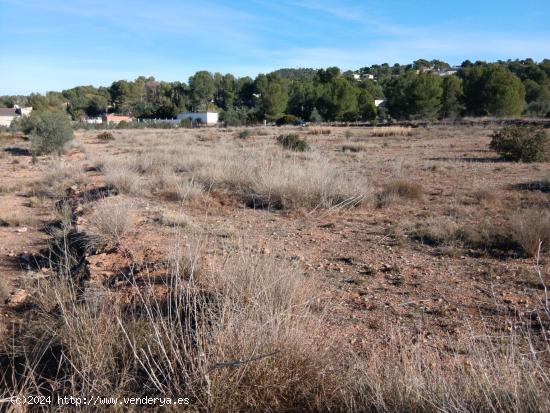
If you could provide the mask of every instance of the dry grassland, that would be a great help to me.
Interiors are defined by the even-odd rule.
[[[488,148],[490,127],[438,127],[422,128],[258,128],[243,134],[241,129],[113,130],[107,139],[93,131],[78,131],[76,144],[59,158],[39,157],[36,163],[8,148],[25,148],[28,143],[18,140],[4,144],[0,165],[5,180],[0,191],[0,271],[0,296],[8,297],[1,307],[0,397],[34,394],[81,394],[117,397],[184,395],[191,398],[190,411],[490,412],[545,412],[550,410],[549,344],[550,310],[548,303],[550,227],[549,164],[502,163]],[[294,152],[277,144],[278,135],[297,134],[312,147],[308,152]],[[8,411],[23,411],[10,405]]]

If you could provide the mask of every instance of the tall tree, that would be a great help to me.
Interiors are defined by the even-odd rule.
[[[386,104],[392,117],[399,119],[434,119],[438,116],[441,106],[441,99],[443,94],[442,81],[440,77],[432,74],[419,74],[409,71],[404,75],[390,80],[387,86],[386,91],[387,100]]]
[[[519,78],[512,73],[509,69],[500,65],[489,65],[484,76],[484,98],[488,115],[503,117],[504,116],[517,116],[522,113],[525,103],[525,89]]]
[[[459,117],[464,109],[463,98],[463,88],[461,79],[456,76],[448,76],[443,79],[442,87],[443,89],[441,111],[441,117],[452,119]]]
[[[189,84],[193,109],[197,111],[204,111],[208,110],[209,103],[213,101],[215,89],[215,84],[214,79],[211,73],[207,71],[198,71],[189,80]]]
[[[501,64],[488,64],[484,62],[477,62],[473,65],[464,67],[459,71],[459,76],[463,79],[464,91],[464,98],[466,106],[466,110],[469,114],[477,116],[516,116],[522,113],[525,102],[525,89],[519,78],[515,75],[505,66]]]
[[[357,92],[353,85],[346,79],[339,74],[335,76],[330,76],[329,82],[323,82],[320,86],[319,98],[317,104],[317,109],[325,120],[342,120],[345,114],[347,119],[357,114]]]
[[[255,85],[257,91],[260,96],[259,115],[270,120],[274,120],[284,113],[287,107],[288,99],[288,82],[276,74],[270,74],[266,75],[260,75],[256,78]]]

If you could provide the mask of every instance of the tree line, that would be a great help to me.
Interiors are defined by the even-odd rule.
[[[171,118],[182,112],[212,110],[220,112],[220,119],[230,124],[298,118],[308,121],[369,121],[392,118],[397,120],[432,119],[450,119],[466,116],[516,117],[522,115],[542,117],[550,117],[550,59],[536,62],[532,59],[500,61],[494,63],[465,61],[454,71],[448,63],[438,60],[429,61],[421,59],[407,65],[375,65],[357,70],[343,72],[337,67],[322,69],[281,69],[268,74],[260,74],[255,78],[200,71],[191,76],[187,83],[158,81],[153,77],[141,76],[132,81],[120,80],[114,82],[108,87],[80,86],[58,92],[25,96],[1,96],[0,103],[4,106],[31,106],[38,111],[66,111],[75,121],[87,117],[94,117],[106,112],[123,113],[139,118]],[[374,100],[384,100],[384,105],[376,106]]]

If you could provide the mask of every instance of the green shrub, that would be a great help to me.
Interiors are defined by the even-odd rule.
[[[535,101],[528,104],[525,110],[525,114],[532,117],[550,117],[550,99],[545,100]]]
[[[490,148],[496,151],[503,159],[508,161],[537,162],[542,162],[550,160],[550,140],[545,130],[532,126],[507,126],[493,133]]]
[[[247,129],[245,129],[239,133],[239,138],[244,139],[246,139],[252,136],[253,134],[251,130]]]
[[[114,136],[109,132],[103,132],[99,134],[98,134],[96,138],[99,140],[104,141],[110,141],[114,140]]]
[[[299,152],[309,151],[310,147],[308,143],[304,140],[299,138],[299,136],[295,134],[290,134],[286,135],[280,135],[277,139],[278,143],[282,145],[283,148]]]
[[[181,119],[179,126],[182,127],[188,128],[192,127],[192,120],[189,118],[184,118],[186,119]]]
[[[287,114],[282,116],[276,120],[276,125],[279,126],[285,125],[292,124],[297,120],[297,117],[293,115]]]
[[[30,135],[31,143],[31,147],[33,154],[38,155],[53,153],[61,154],[65,144],[73,139],[73,130],[68,116],[59,112],[45,112],[41,113],[34,113],[25,120],[22,125],[22,130],[26,133]]]

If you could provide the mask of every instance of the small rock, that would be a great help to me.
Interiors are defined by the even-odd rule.
[[[19,290],[14,291],[7,300],[6,303],[11,307],[16,306],[22,304],[26,300],[28,295],[26,291],[22,289],[17,289]]]
[[[18,228],[16,231],[16,232],[21,233],[25,233],[29,230],[28,229],[27,227],[20,227],[22,228]]]

